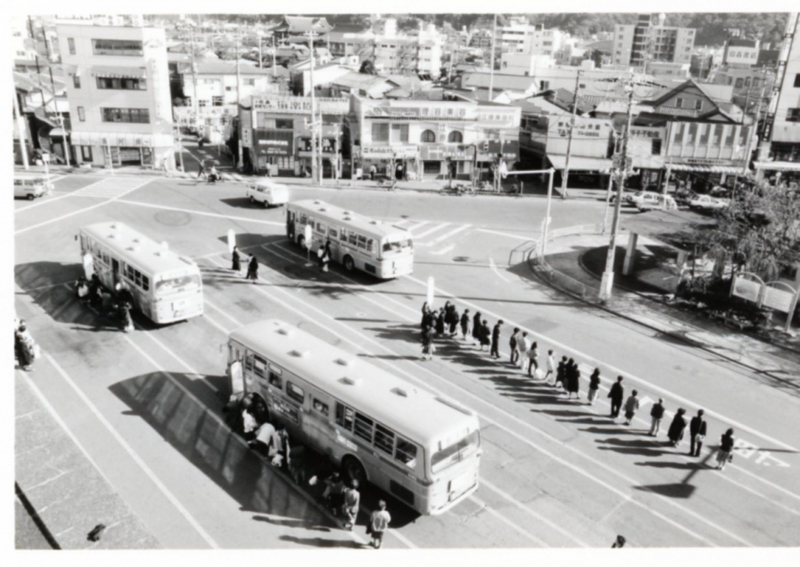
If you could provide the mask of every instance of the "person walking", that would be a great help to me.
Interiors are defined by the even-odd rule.
[[[238,247],[234,245],[232,253],[232,259],[231,270],[237,273],[237,274],[241,272],[241,260],[240,255],[238,251]]]
[[[338,516],[342,508],[344,501],[344,496],[345,486],[339,472],[335,471],[328,477],[324,481],[326,487],[323,493],[323,498],[327,501],[329,508],[334,516]]]
[[[200,177],[205,177],[207,176],[204,163],[203,161],[199,161],[199,166],[197,178],[198,179],[202,178]]]
[[[342,511],[344,519],[344,528],[352,531],[358,513],[360,500],[360,494],[358,490],[359,484],[357,479],[351,480],[350,488],[346,489],[344,493],[344,501],[342,507]]]
[[[626,540],[624,536],[620,535],[618,535],[615,541],[612,545],[612,549],[617,548],[622,548],[626,545]]]
[[[322,249],[322,254],[320,259],[322,272],[328,273],[329,268],[329,264],[332,257],[331,244],[329,238]]]
[[[488,320],[483,320],[480,333],[481,349],[479,350],[483,351],[483,347],[491,345],[491,338],[492,332],[489,327]]]
[[[120,322],[121,330],[126,333],[134,330],[134,324],[131,316],[131,312],[132,306],[128,301],[122,301],[119,306],[119,310]]]
[[[617,382],[612,385],[612,386],[607,397],[610,398],[611,402],[610,416],[613,418],[618,418],[624,397],[624,388],[622,385],[623,377],[618,375]]]
[[[500,330],[504,322],[503,320],[499,320],[493,328],[491,336],[491,353],[490,353],[493,358],[500,358],[499,351]]]
[[[77,296],[79,300],[82,305],[86,305],[89,300],[89,286],[85,278],[86,277],[81,276],[77,281],[75,287]]]
[[[460,321],[461,328],[462,334],[463,339],[466,340],[467,336],[471,333],[470,323],[471,321],[469,313],[469,309],[465,309],[465,310],[461,316]]]
[[[636,412],[640,408],[640,403],[638,397],[638,391],[633,389],[632,393],[626,401],[625,406],[625,425],[630,425],[631,422]]]
[[[728,462],[732,461],[732,453],[735,441],[733,436],[734,430],[730,427],[721,437],[721,445],[716,457],[718,463],[716,469],[722,471]]]
[[[444,333],[445,327],[444,314],[445,312],[443,307],[439,309],[436,318],[436,336],[441,337]]]
[[[600,372],[599,368],[595,368],[593,372],[590,377],[590,381],[588,397],[588,404],[592,406],[598,395],[600,384]]]
[[[451,314],[449,326],[449,333],[451,337],[455,337],[457,334],[457,330],[459,323],[460,318],[457,309],[455,305],[451,305]]]
[[[374,182],[377,172],[377,168],[375,164],[371,164],[369,170],[370,180]]]
[[[660,428],[660,424],[664,414],[665,410],[663,403],[663,398],[659,398],[658,402],[651,407],[650,417],[651,415],[651,427],[649,433],[650,436],[657,436]]]
[[[527,373],[529,377],[534,377],[533,371],[538,370],[538,343],[534,341],[531,345],[527,352],[528,364]]]
[[[472,335],[474,340],[472,344],[477,345],[481,343],[482,324],[481,312],[476,312],[473,318]]]
[[[518,327],[515,327],[509,339],[510,355],[510,363],[515,366],[518,364],[519,358],[519,352],[518,348],[517,348],[520,330]]]
[[[517,361],[520,368],[524,369],[527,359],[527,353],[530,346],[530,342],[527,331],[524,331],[518,335],[517,347],[518,355],[518,359]]]
[[[683,439],[684,433],[687,423],[684,416],[687,411],[683,408],[679,408],[675,414],[668,430],[668,438],[672,445],[672,446],[677,447]]]
[[[96,272],[91,278],[89,298],[89,302],[90,306],[99,312],[102,310],[102,285]]]
[[[15,353],[19,364],[22,370],[27,371],[32,370],[32,365],[35,359],[35,343],[23,320],[19,322],[19,326],[15,331]]]
[[[252,255],[250,260],[248,264],[248,271],[247,269],[246,279],[251,280],[253,284],[257,283],[258,277],[258,273],[259,265],[256,256]]]
[[[566,372],[567,378],[567,389],[568,399],[571,399],[573,394],[575,395],[575,400],[579,399],[580,371],[578,366],[572,358],[570,358],[568,364]]]
[[[389,513],[386,509],[387,506],[385,500],[379,500],[379,509],[372,512],[370,519],[368,533],[372,539],[371,544],[373,548],[378,549],[381,547],[384,533],[388,528],[388,526],[391,521],[391,517]]]
[[[704,439],[707,431],[707,421],[703,418],[704,410],[700,409],[695,417],[691,419],[689,426],[690,434],[690,450],[689,455],[695,457],[699,456],[702,448]]]
[[[422,342],[423,346],[422,353],[423,353],[422,360],[431,360],[435,347],[433,343],[432,331],[430,327],[425,327],[422,332]]]
[[[553,354],[554,350],[548,350],[547,363],[547,371],[545,375],[545,382],[549,385],[550,376],[552,375],[555,381],[556,375],[556,363]]]
[[[421,316],[421,320],[420,327],[423,331],[425,328],[430,326],[431,309],[427,301],[422,305]]]

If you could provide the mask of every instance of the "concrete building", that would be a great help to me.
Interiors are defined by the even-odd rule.
[[[165,33],[163,28],[57,24],[61,57],[68,70],[67,91],[72,117],[72,142],[76,162],[105,166],[131,164],[175,168],[172,109]]]
[[[200,108],[213,106],[217,107],[235,105],[237,101],[237,79],[236,64],[225,61],[196,63],[196,93],[191,65],[184,66],[180,71],[183,78],[183,90],[188,105],[192,105],[195,97]],[[261,92],[269,90],[272,83],[272,69],[260,69],[252,64],[239,64],[239,87],[241,91],[238,96],[242,98],[247,97],[256,92]]]
[[[737,38],[729,38],[725,43],[723,54],[723,64],[733,67],[751,67],[757,64],[760,47],[760,41]]]
[[[694,46],[695,30],[690,28],[669,27],[664,25],[665,18],[663,13],[656,18],[650,15],[640,15],[636,25],[615,25],[614,44],[612,59],[613,64],[638,68],[643,68],[651,61],[660,61],[674,63],[689,64]]]

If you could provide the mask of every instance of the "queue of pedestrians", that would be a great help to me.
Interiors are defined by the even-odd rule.
[[[490,330],[488,321],[478,311],[472,316],[467,308],[460,315],[456,306],[448,300],[439,310],[433,309],[426,300],[422,307],[421,329],[424,360],[431,360],[435,351],[434,338],[457,338],[457,328],[460,324],[461,338],[465,341],[471,341],[482,353],[485,346],[490,346],[489,355],[492,359],[500,360],[499,348],[504,321],[500,318]],[[548,350],[544,369],[540,368],[538,344],[529,337],[527,332],[515,326],[508,340],[509,350],[509,364],[529,377],[561,390],[566,399],[580,401],[580,389],[581,375],[579,366],[574,359],[563,356],[556,364],[554,350]],[[679,447],[689,426],[689,457],[699,457],[707,434],[707,423],[702,409],[698,410],[697,415],[687,422],[685,408],[678,408],[667,431],[667,438],[673,447]],[[640,407],[639,391],[634,389],[626,399],[625,394],[624,378],[619,375],[609,390],[610,418],[615,421],[623,411],[624,425],[630,426]],[[734,429],[729,429],[721,436],[720,447],[716,456],[718,470],[723,470],[726,463],[733,461]],[[650,427],[646,435],[658,437],[666,411],[662,397],[650,409]],[[597,399],[601,385],[600,368],[595,368],[589,379],[589,389],[586,403],[592,406]]]

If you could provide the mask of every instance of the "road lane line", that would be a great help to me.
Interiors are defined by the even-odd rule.
[[[451,225],[451,223],[441,223],[428,230],[423,232],[419,234],[412,234],[415,241],[428,235],[432,233],[445,228]]]
[[[543,547],[552,547],[546,543],[501,514],[479,498],[471,495],[470,499],[482,508],[478,512],[483,510],[485,511],[510,527],[515,531],[524,537]]]
[[[697,408],[696,404],[678,395],[627,372],[603,362],[574,348],[536,332],[508,319],[507,324],[514,327],[518,327],[522,330],[528,331],[529,335],[537,337],[542,341],[552,344],[564,351],[572,353],[584,359],[584,363],[590,363],[595,366],[603,366],[615,374],[623,375],[634,381],[645,385],[652,391],[667,396],[691,408]],[[798,452],[798,449],[747,426],[711,410],[705,409],[706,415],[711,416],[780,446],[785,449]],[[462,303],[498,319],[503,318],[485,308],[480,308],[475,304],[437,287],[435,291],[442,295]],[[403,277],[420,285],[427,288],[427,283],[409,275]]]
[[[211,302],[207,299],[205,299],[205,293],[204,295],[204,301],[211,307],[235,325],[234,329],[242,326],[242,324],[234,318],[228,314],[222,309]],[[227,334],[231,331],[225,331],[227,338]]]
[[[116,202],[144,207],[181,212],[198,215],[224,219],[229,220],[245,221],[260,224],[285,227],[285,222],[267,221],[245,217],[233,216],[181,208],[139,202],[122,199],[115,199]]]
[[[615,494],[690,535],[696,539],[712,546],[717,545],[694,531],[671,519],[611,485],[599,479],[588,471],[561,458],[525,437],[483,414],[479,414],[483,419],[522,441],[555,461],[606,488]],[[320,318],[311,319],[316,325],[356,347],[359,351],[370,353],[364,348],[363,343],[373,343],[380,349],[402,359],[407,357],[379,343],[370,337],[349,327],[323,311],[277,287],[272,289],[304,305],[309,309],[318,313]],[[605,469],[614,475],[633,485],[638,484],[635,480],[603,464],[558,440],[553,438],[543,431],[491,404],[479,396],[454,383],[448,382],[450,386],[462,391],[463,393],[496,411],[560,445],[565,449]],[[744,540],[652,490],[642,489],[663,501],[696,518],[702,523],[711,526],[748,546],[753,545]],[[396,372],[404,375],[421,387],[450,398],[450,396],[409,372],[397,366],[392,366]],[[328,319],[359,336],[362,340],[357,342],[347,338],[320,322],[321,319]],[[260,287],[256,286],[255,291],[279,303],[307,319],[308,315],[271,294]],[[439,375],[418,364],[413,363],[419,370],[439,379]]]
[[[39,201],[39,202],[28,206],[19,208],[15,210],[15,213],[25,211],[30,209],[36,207],[54,202],[63,198],[73,196],[76,192],[93,186],[103,182],[104,178],[79,189],[67,193],[61,196],[52,199]]]
[[[444,240],[472,227],[470,224],[466,224],[439,237],[432,241],[430,245],[436,245]]]
[[[451,251],[456,247],[455,243],[453,243],[446,247],[435,252],[434,252],[429,253],[432,255],[443,255]]]
[[[102,424],[156,486],[206,542],[213,549],[219,549],[218,545],[181,503],[167,488],[117,431],[113,427],[57,362],[46,352],[44,356],[84,403],[92,413]]]
[[[422,227],[430,223],[428,222],[430,221],[423,221],[406,228],[408,231],[412,232],[412,236],[413,235],[413,231]]]
[[[475,231],[481,232],[498,235],[520,240],[531,242],[535,241],[535,237],[524,237],[520,236],[492,230],[488,229],[479,228]]]
[[[490,267],[495,274],[501,279],[505,282],[509,283],[509,280],[504,277],[499,271],[496,265],[493,260],[494,259],[490,257],[489,259],[489,263]]]

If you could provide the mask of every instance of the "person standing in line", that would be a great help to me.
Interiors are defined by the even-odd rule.
[[[723,470],[727,463],[732,460],[732,453],[735,441],[733,436],[734,431],[731,427],[721,437],[721,445],[718,453],[716,457],[718,464],[716,468],[721,471]]]
[[[379,509],[372,512],[369,527],[369,534],[372,538],[371,544],[373,548],[378,549],[381,547],[384,533],[388,528],[388,526],[391,521],[391,517],[389,513],[386,509],[386,502],[383,500],[379,500]]]
[[[613,418],[618,418],[624,397],[624,387],[622,386],[623,376],[618,376],[617,382],[613,384],[607,397],[610,398],[611,402],[610,416]]]
[[[234,246],[232,253],[232,261],[231,270],[239,274],[241,270],[241,261],[237,246]]]
[[[600,384],[600,372],[599,368],[595,368],[593,372],[590,377],[590,383],[588,397],[588,404],[592,406],[594,402],[598,395]]]
[[[562,356],[562,358],[559,362],[557,368],[556,376],[556,380],[554,386],[558,387],[560,385],[565,390],[566,375],[567,361],[567,356]]]
[[[481,338],[483,325],[482,326],[481,312],[476,312],[473,318],[473,326],[472,328],[473,344],[476,345],[483,343]]]
[[[518,335],[517,348],[518,354],[517,361],[517,365],[524,370],[525,365],[527,360],[527,353],[530,346],[530,342],[527,331],[523,331]]]
[[[457,337],[457,330],[459,323],[460,318],[457,309],[455,305],[452,305],[451,310],[451,318],[450,322],[449,333],[451,337]]]
[[[359,484],[357,480],[353,479],[349,488],[344,493],[344,501],[342,509],[344,520],[344,528],[352,531],[355,522],[358,514],[360,499],[360,494],[358,490]]]
[[[637,410],[639,409],[640,405],[638,397],[638,391],[633,389],[632,393],[626,401],[625,406],[625,425],[630,425],[631,422]]]
[[[572,358],[570,357],[566,372],[567,376],[567,385],[568,399],[571,399],[573,393],[576,400],[580,398],[579,394],[580,376],[580,371],[578,366]]]
[[[518,327],[515,327],[509,339],[510,355],[510,363],[515,366],[518,364],[519,358],[518,342],[520,330]]]
[[[650,436],[657,436],[660,428],[660,424],[664,414],[665,409],[663,405],[663,398],[659,398],[658,402],[651,407],[650,417],[651,415],[651,427],[649,433]]]
[[[503,320],[499,320],[493,328],[491,336],[491,351],[490,355],[494,358],[500,358],[499,351],[500,329],[503,324]]]
[[[538,343],[534,341],[531,345],[527,352],[528,364],[527,373],[530,378],[534,376],[533,372],[538,370]]]
[[[488,320],[483,320],[481,327],[480,337],[481,343],[481,352],[484,346],[489,346],[491,343],[491,338],[492,332],[489,327]]]
[[[686,411],[683,407],[677,410],[668,430],[668,437],[673,447],[678,447],[683,438],[687,423],[684,416]]]
[[[617,548],[622,548],[626,545],[626,540],[624,536],[620,535],[618,535],[615,541],[612,545],[612,549]]]
[[[203,161],[199,161],[199,167],[198,172],[197,179],[200,179],[202,177],[206,177],[206,173],[205,166]]]
[[[325,244],[323,249],[322,247],[323,252],[321,256],[321,271],[327,273],[329,269],[329,264],[332,257],[332,253],[330,240],[328,239]]]
[[[128,301],[122,301],[119,307],[119,311],[121,330],[126,333],[134,330],[134,324],[131,316],[131,312],[132,306]]]
[[[342,508],[344,500],[343,499],[345,488],[343,480],[342,480],[339,472],[335,471],[324,481],[326,487],[323,493],[323,498],[327,501],[329,508],[334,516],[338,516]]]
[[[428,320],[428,315],[430,312],[430,308],[427,301],[425,301],[422,307],[421,312],[421,316],[420,329],[423,330],[426,328]]]
[[[545,377],[545,382],[549,385],[550,376],[552,375],[555,381],[556,375],[556,363],[553,354],[554,350],[548,350],[547,363],[547,371]]]
[[[422,332],[423,356],[422,355],[423,360],[431,360],[435,348],[433,344],[432,332],[430,327],[425,327]]]
[[[707,421],[703,418],[704,410],[700,409],[694,418],[692,418],[689,425],[690,433],[690,456],[697,457],[699,456],[702,448],[704,439],[707,431]]]
[[[444,316],[445,312],[443,307],[439,309],[436,318],[436,336],[440,337],[444,334],[445,326]]]
[[[35,343],[33,338],[28,331],[24,320],[19,322],[19,326],[15,331],[15,353],[20,366],[22,370],[27,371],[32,370],[32,365],[35,359]]]
[[[258,271],[259,267],[258,262],[255,255],[252,255],[250,260],[248,264],[248,271],[247,269],[246,279],[251,280],[254,285],[257,282],[258,278]]]
[[[470,321],[471,321],[469,313],[469,309],[465,309],[465,310],[461,316],[460,321],[461,328],[462,334],[463,339],[466,340],[471,331],[470,326]]]

